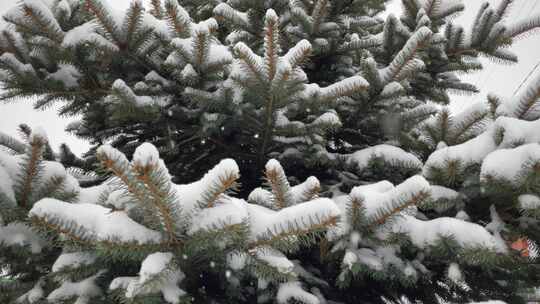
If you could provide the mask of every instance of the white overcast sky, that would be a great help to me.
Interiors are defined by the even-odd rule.
[[[491,92],[501,95],[511,96],[519,85],[540,60],[540,33],[516,42],[512,48],[518,55],[520,62],[514,65],[506,65],[494,64],[487,61],[483,71],[469,76],[464,76],[466,80],[476,84],[481,90],[480,94],[472,96],[454,96],[451,107],[457,113],[469,104],[478,101],[484,101],[486,93]],[[15,135],[18,124],[26,123],[32,127],[41,126],[48,132],[53,149],[58,147],[60,143],[66,142],[77,155],[87,150],[88,144],[63,131],[66,124],[75,119],[74,117],[62,118],[58,117],[55,107],[42,111],[33,110],[31,101],[18,101],[14,103],[4,104],[0,103],[0,131]],[[540,17],[540,0],[515,0],[512,11],[507,21],[512,22],[535,15]],[[468,29],[476,12],[483,1],[475,0],[463,0],[467,7],[466,12],[454,22],[464,25]],[[0,15],[16,4],[19,0],[0,0]],[[116,7],[123,8],[128,6],[131,0],[109,0]],[[389,11],[400,12],[400,0],[395,0],[390,4]],[[488,0],[495,5],[500,0]],[[540,73],[540,66],[536,71]]]

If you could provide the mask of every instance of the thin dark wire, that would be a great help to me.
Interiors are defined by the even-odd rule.
[[[478,88],[481,88],[485,86],[491,80],[492,76],[495,73],[486,73],[491,70],[492,65],[489,65],[484,71],[485,75],[482,79],[481,83]],[[521,1],[520,3],[521,5],[518,12],[517,16],[520,16],[524,8],[531,2]],[[534,1],[532,5],[531,9],[527,10],[529,11],[527,18],[529,18],[540,1]],[[514,96],[516,93],[523,84],[524,83],[521,83],[514,93]],[[524,81],[526,81],[529,76],[530,78],[530,74],[529,74]],[[536,67],[535,67],[531,73],[533,72]]]
[[[513,93],[513,95],[514,97],[517,93],[528,80],[533,74],[535,71],[540,65],[540,61],[539,61],[526,76],[521,82],[518,86]],[[530,17],[534,12],[537,6],[540,1],[535,1],[533,4],[533,5],[529,11],[528,17]],[[523,9],[526,6],[522,6]],[[520,8],[520,12],[521,14],[521,10]]]
[[[482,69],[481,73],[476,76],[476,81],[474,82],[478,85],[476,85],[479,90],[483,90],[485,86],[491,79],[493,73],[492,72],[493,63],[487,62],[482,65],[485,65],[486,67]],[[518,15],[518,17],[529,2],[523,1],[517,3],[521,4],[520,5]],[[517,6],[516,2],[512,3]],[[513,10],[514,8],[515,7],[510,8]]]
[[[513,94],[513,96],[518,92],[520,88],[524,85],[535,71],[540,65],[540,61],[539,61],[528,74],[522,81],[520,84],[515,90]]]

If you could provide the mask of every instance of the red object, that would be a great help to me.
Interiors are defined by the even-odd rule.
[[[528,239],[526,238],[519,238],[511,244],[511,248],[517,251],[519,251],[522,257],[529,257],[529,248]]]

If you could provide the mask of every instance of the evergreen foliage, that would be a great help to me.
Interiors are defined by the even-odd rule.
[[[3,17],[9,24],[0,34],[0,78],[4,100],[35,96],[37,109],[61,104],[59,115],[80,115],[81,119],[67,126],[69,131],[92,142],[92,149],[79,158],[64,144],[56,154],[42,131],[21,125],[22,141],[0,133],[0,301],[8,303],[381,303],[409,301],[463,303],[493,299],[524,304],[523,294],[539,284],[538,248],[540,240],[540,80],[538,76],[518,95],[508,99],[489,94],[487,103],[477,103],[457,115],[445,108],[452,93],[473,94],[479,90],[457,76],[482,69],[479,55],[505,64],[518,61],[509,48],[514,40],[540,27],[538,17],[515,22],[507,18],[513,0],[502,0],[498,5],[482,4],[469,30],[451,22],[465,7],[459,0],[402,0],[403,14],[381,18],[386,0],[330,1],[326,0],[220,1],[171,0],[133,1],[125,12],[115,11],[106,0],[23,0]]]
[[[26,126],[21,126],[21,132],[27,136],[23,142],[4,134],[1,134],[3,148],[0,152],[0,207],[0,268],[2,269],[0,291],[0,301],[8,303],[21,289],[42,288],[46,283],[45,278],[50,271],[52,264],[59,253],[59,247],[34,232],[27,216],[28,211],[41,199],[48,197],[69,201],[76,201],[78,197],[78,188],[77,180],[66,172],[60,164],[47,158],[48,138],[42,130],[31,130]]]
[[[152,142],[159,148],[176,181],[189,182],[223,158],[234,157],[242,169],[242,182],[248,190],[254,188],[256,179],[268,158],[277,158],[300,179],[314,174],[335,179],[344,168],[335,153],[348,154],[364,147],[391,141],[411,149],[433,151],[433,147],[418,142],[416,126],[438,111],[429,101],[448,105],[450,93],[473,93],[479,91],[471,84],[462,82],[456,75],[481,69],[477,56],[486,56],[501,61],[516,61],[516,57],[507,48],[514,38],[537,28],[537,19],[514,23],[504,19],[512,1],[503,1],[498,7],[482,6],[471,29],[465,29],[452,23],[452,17],[464,10],[464,6],[457,1],[404,1],[402,17],[391,14],[384,20],[378,15],[385,10],[385,0],[336,3],[328,1],[230,1],[224,2],[174,1],[152,1],[148,10],[137,0],[124,12],[114,11],[105,0],[76,1],[25,1],[3,16],[11,25],[2,32],[0,63],[4,71],[4,100],[25,96],[39,96],[35,106],[41,108],[61,102],[60,115],[82,114],[82,119],[70,125],[68,130],[98,145],[107,141],[130,155],[141,142]]]

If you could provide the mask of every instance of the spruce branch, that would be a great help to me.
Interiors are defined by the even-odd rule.
[[[360,231],[364,224],[367,221],[365,217],[365,208],[363,204],[365,197],[356,195],[352,196],[350,194],[348,198],[349,202],[347,210],[347,215],[352,228],[356,231]]]
[[[122,28],[122,32],[125,37],[125,44],[124,42],[125,47],[134,47],[137,45],[132,43],[141,25],[143,20],[144,8],[141,2],[137,1],[132,1],[130,6],[126,14]]]
[[[224,194],[228,191],[233,190],[233,191],[238,188],[237,180],[239,176],[236,172],[232,171],[228,171],[218,177],[218,180],[204,192],[203,196],[204,208],[210,208],[214,207],[220,196]]]
[[[308,218],[309,224],[307,225],[303,225],[296,223],[289,223],[288,227],[278,230],[281,231],[277,233],[270,231],[258,240],[250,243],[247,247],[251,250],[261,247],[280,247],[279,244],[290,243],[292,238],[297,238],[301,239],[306,237],[310,234],[319,233],[337,225],[339,218],[338,216],[329,216],[316,219]],[[307,239],[308,241],[313,239]]]
[[[33,195],[33,186],[39,177],[43,155],[46,145],[47,139],[37,134],[33,136],[30,136],[29,146],[25,154],[24,161],[21,165],[21,173],[18,175],[16,191],[17,200],[21,208],[25,209],[29,208],[34,198]]]
[[[489,114],[488,110],[486,108],[482,108],[472,112],[463,119],[459,121],[453,121],[449,136],[450,138],[449,143],[458,143],[465,142],[468,138],[467,134],[473,135],[475,132],[475,130],[481,129],[484,125]]]
[[[201,196],[197,203],[201,209],[210,208],[215,206],[220,197],[228,191],[232,190],[234,191],[238,187],[237,180],[240,176],[237,164],[232,159],[224,159],[204,176],[202,181],[206,187],[202,190]]]
[[[352,39],[348,42],[346,42],[339,46],[336,51],[341,54],[345,54],[349,53],[353,51],[361,51],[365,49],[373,49],[381,46],[381,40],[375,37],[369,37],[371,38],[357,39]]]
[[[384,86],[382,82],[382,78],[377,65],[376,61],[371,56],[362,61],[360,67],[362,71],[362,76],[366,79],[369,84],[369,93],[374,94],[380,92]]]
[[[138,174],[137,178],[145,184],[150,194],[152,204],[153,204],[159,215],[160,220],[163,224],[165,233],[167,234],[169,242],[173,244],[180,242],[177,235],[180,231],[177,222],[180,218],[176,203],[176,195],[168,178],[168,172],[163,172],[159,165],[155,163],[140,165],[142,164],[136,162],[132,169]]]
[[[74,222],[68,221],[51,216],[39,217],[41,216],[31,215],[29,220],[33,227],[48,238],[64,244],[78,248],[96,248],[98,252],[111,258],[118,261],[123,261],[127,258],[135,260],[139,260],[150,253],[170,247],[170,243],[166,242],[160,243],[148,243],[142,244],[135,241],[131,242],[125,242],[117,239],[99,240],[91,232]],[[62,238],[58,238],[61,234]]]
[[[312,19],[312,33],[317,33],[320,31],[320,27],[324,20],[327,14],[329,5],[328,0],[317,0],[314,5],[311,17]]]
[[[57,197],[61,196],[60,192],[66,180],[65,176],[53,176],[46,181],[42,181],[42,185],[35,191],[34,196],[36,201],[42,198],[47,197]],[[66,202],[68,197],[64,197],[67,199],[64,199]]]
[[[294,47],[289,50],[284,57],[289,63],[292,69],[296,69],[295,68],[300,66],[306,62],[310,56],[312,52],[312,47],[308,40],[302,40],[297,43]]]
[[[29,62],[30,60],[29,51],[27,43],[22,38],[21,34],[16,31],[11,30],[7,28],[3,30],[2,29],[1,34],[2,39],[6,44],[0,43],[0,54],[5,53],[11,53],[15,55],[17,59],[23,62]],[[4,17],[5,19],[10,20],[9,18]]]
[[[274,200],[275,208],[279,210],[289,206],[293,205],[293,198],[290,186],[284,171],[280,164],[276,160],[272,159],[266,164],[265,173],[266,179],[271,188]]]
[[[110,12],[108,12],[104,5],[100,1],[102,0],[85,0],[85,7],[87,11],[91,13],[95,16],[99,23],[108,35],[110,37],[119,45],[122,45],[123,43],[118,31],[118,26],[112,17]]]
[[[22,9],[26,17],[30,18],[35,25],[35,29],[39,31],[44,35],[57,43],[61,43],[64,37],[64,33],[61,28],[56,19],[52,16],[52,12],[42,3],[36,2],[23,2]]]
[[[241,13],[236,10],[226,3],[222,2],[216,6],[213,10],[214,15],[219,22],[223,20],[228,22],[238,27],[247,31],[251,31],[250,24],[247,13]]]
[[[2,132],[0,132],[0,146],[7,148],[18,154],[22,154],[24,153],[26,149],[26,145],[13,137],[9,135]]]
[[[458,15],[465,10],[465,7],[463,3],[454,3],[456,4],[452,4],[449,6],[444,8],[444,10],[440,10],[434,14],[432,16],[433,19],[439,19],[439,20],[447,18],[449,19],[457,15]]]
[[[298,1],[291,1],[291,17],[296,21],[297,21],[304,31],[304,32],[309,33],[314,33],[313,28],[313,21],[312,17],[308,15],[302,4]]]
[[[278,68],[277,66],[278,64],[279,54],[281,50],[279,42],[280,37],[279,32],[279,19],[274,10],[271,9],[267,11],[265,19],[264,48],[264,66],[266,70],[266,79],[271,82],[274,78]]]
[[[419,51],[427,46],[432,36],[432,32],[426,27],[422,27],[415,32],[408,40],[404,47],[402,49],[395,57],[390,64],[385,70],[384,78],[386,83],[388,83],[395,79],[402,71],[417,56]]]
[[[509,11],[509,9],[514,1],[515,0],[502,0],[496,10],[496,14],[498,17],[498,21],[503,20],[507,15]]]
[[[49,218],[34,216],[30,216],[30,222],[32,225],[34,227],[44,234],[50,238],[54,238],[59,235],[63,236],[71,242],[76,245],[81,246],[91,246],[91,240],[89,235],[87,231],[83,231],[76,223],[70,222],[62,222],[57,218]]]
[[[439,10],[441,3],[441,1],[439,0],[427,0],[423,2],[423,9],[424,9],[427,16],[430,16]]]
[[[162,5],[161,0],[151,0],[150,5],[151,3],[151,8],[150,13],[155,17],[158,19],[162,19],[163,17],[163,9]]]
[[[521,36],[525,35],[530,32],[538,30],[540,27],[540,14],[533,17],[523,20],[510,25],[506,28],[505,37],[512,38],[518,38]]]
[[[111,147],[101,147],[96,154],[98,160],[102,164],[103,168],[111,172],[126,186],[129,193],[133,195],[141,202],[145,202],[147,197],[137,182],[130,169],[130,165],[128,161],[123,154],[119,151]]]
[[[319,180],[315,176],[311,176],[304,182],[291,188],[291,192],[292,192],[294,196],[294,200],[296,204],[303,202],[309,201],[318,198],[321,187]]]
[[[399,21],[394,14],[389,14],[384,25],[382,43],[382,47],[384,51],[388,57],[395,52],[395,40],[397,33],[397,27],[400,26]]]
[[[5,193],[2,191],[0,191],[0,208],[1,212],[0,213],[3,223],[4,224],[8,224],[15,221],[24,219],[27,215],[25,210],[16,205],[18,203]]]
[[[537,109],[540,104],[540,72],[533,80],[530,85],[527,86],[522,94],[518,95],[518,99],[516,104],[516,108],[514,112],[514,116],[521,119],[526,119],[531,120],[536,119],[540,116]]]
[[[244,64],[244,68],[248,70],[253,76],[255,76],[260,83],[265,83],[265,78],[262,73],[263,69],[262,64],[262,58],[257,55],[246,45],[242,42],[240,42],[235,45],[234,50],[236,55]]]
[[[371,230],[375,228],[379,227],[383,225],[390,219],[394,216],[400,213],[410,207],[419,205],[423,203],[430,197],[430,193],[426,191],[419,191],[410,196],[411,197],[406,200],[399,199],[399,198],[391,202],[389,206],[385,206],[377,210],[376,214],[372,217],[368,218],[367,227]]]
[[[185,9],[181,6],[180,6],[176,0],[166,0],[165,5],[166,18],[171,25],[171,26],[176,33],[178,37],[186,38],[190,36],[191,32],[191,19],[189,15]]]
[[[195,53],[194,56],[194,63],[196,67],[202,67],[208,58],[209,52],[209,32],[203,30],[195,32],[195,36],[193,40],[193,49]]]
[[[348,78],[347,78],[326,87],[320,89],[321,93],[321,98],[323,102],[336,102],[340,98],[349,96],[363,92],[369,88],[369,84],[363,77],[359,76],[353,76]]]

